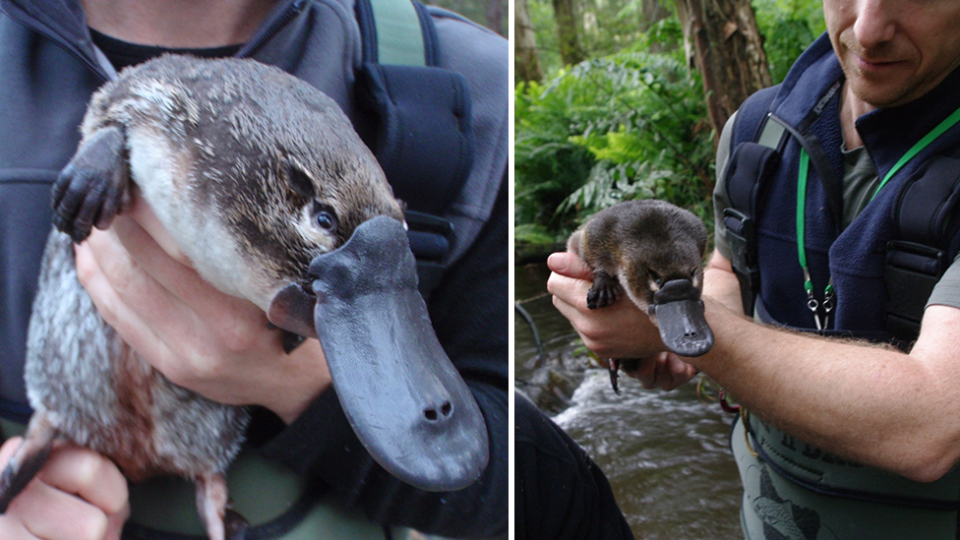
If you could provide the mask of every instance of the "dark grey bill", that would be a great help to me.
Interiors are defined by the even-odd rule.
[[[705,318],[703,302],[700,298],[700,291],[691,284],[690,280],[679,279],[667,282],[654,296],[654,303],[649,306],[650,314],[655,314],[662,341],[667,349],[681,356],[696,357],[706,353],[713,347],[715,338]]]
[[[310,267],[313,295],[309,295],[299,284],[292,284],[276,295],[267,317],[280,328],[303,333],[304,302],[313,302],[313,329],[321,343],[339,400],[355,433],[376,461],[394,476],[422,490],[449,491],[466,488],[479,478],[488,461],[488,439],[485,423],[473,396],[436,339],[423,298],[419,295],[416,267],[403,226],[396,220],[379,216],[360,225],[348,242],[335,251],[316,257]]]

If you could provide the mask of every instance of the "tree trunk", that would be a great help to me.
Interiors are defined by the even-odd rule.
[[[585,59],[585,55],[581,48],[579,41],[578,28],[573,4],[573,0],[551,0],[554,8],[558,35],[559,50],[562,63],[565,65],[577,64]]]
[[[664,19],[670,15],[670,10],[662,4],[660,0],[642,0],[642,9],[643,19],[641,23],[641,30],[645,32],[658,22]]]
[[[487,28],[493,30],[499,34],[506,36],[505,32],[503,19],[504,9],[504,4],[503,0],[487,0],[486,19],[487,17]]]
[[[529,12],[528,0],[515,0],[515,70],[516,78],[525,82],[535,81],[541,82],[543,78],[543,73],[536,47],[536,39]]]
[[[706,96],[709,119],[715,131],[715,146],[725,122],[748,96],[758,90],[772,84],[766,57],[754,13],[749,0],[676,0],[676,6],[684,33],[685,47],[688,57],[701,73]]]

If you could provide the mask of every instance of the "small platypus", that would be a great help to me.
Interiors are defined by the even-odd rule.
[[[145,362],[102,319],[77,279],[71,241],[84,241],[93,227],[106,228],[138,189],[202,278],[221,291],[254,302],[283,333],[288,352],[307,337],[319,337],[344,410],[362,443],[389,472],[422,489],[449,490],[464,488],[478,478],[487,461],[486,427],[475,402],[433,334],[422,298],[418,295],[415,265],[404,233],[403,212],[376,160],[333,99],[287,73],[251,60],[204,60],[170,54],[126,70],[94,94],[84,120],[80,146],[53,186],[54,229],[47,243],[29,331],[25,376],[28,396],[34,411],[24,440],[0,478],[0,512],[41,468],[53,445],[66,440],[109,456],[132,481],[166,473],[196,480],[199,511],[211,540],[242,538],[246,523],[228,508],[224,472],[242,445],[248,414],[244,408],[219,404],[175,385]]]
[[[618,203],[595,214],[568,239],[567,250],[579,255],[594,272],[593,284],[587,295],[587,304],[590,309],[604,308],[616,301],[624,292],[639,309],[648,314],[658,327],[665,346],[673,352],[686,356],[698,356],[706,353],[713,345],[714,337],[704,317],[703,303],[700,299],[703,282],[702,264],[707,242],[707,231],[702,221],[690,212],[662,200],[637,200]],[[620,365],[632,360],[611,359],[609,365],[613,388],[618,394],[617,375]]]

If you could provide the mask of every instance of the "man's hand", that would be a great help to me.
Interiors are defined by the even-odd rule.
[[[221,403],[263,405],[291,423],[332,382],[318,341],[308,340],[289,355],[282,350],[282,332],[269,328],[265,314],[250,302],[223,294],[201,279],[145,202],[138,195],[128,211],[117,217],[108,231],[93,231],[87,241],[76,247],[77,274],[104,319],[148,362],[175,383]]]
[[[635,369],[629,371],[625,369],[621,372],[639,380],[644,389],[660,388],[668,391],[676,388],[692,379],[699,372],[696,368],[685,362],[677,354],[665,351],[648,357],[640,359]]]
[[[112,462],[92,451],[75,447],[61,447],[54,450],[40,472],[12,502],[4,515],[0,515],[0,539],[9,540],[119,540],[123,525],[130,513],[126,480]],[[8,440],[0,449],[0,469],[5,466],[22,440],[18,437]]]
[[[664,349],[657,330],[646,313],[642,313],[629,299],[623,298],[609,306],[594,310],[588,308],[586,302],[587,293],[592,285],[592,271],[573,253],[554,253],[548,259],[547,263],[552,272],[547,284],[547,289],[553,296],[554,306],[569,320],[588,348],[602,358],[638,358],[650,356]]]
[[[694,367],[682,361],[677,355],[665,352],[657,327],[652,323],[648,315],[642,312],[628,299],[622,298],[613,304],[604,308],[591,310],[586,305],[587,292],[592,285],[592,271],[573,253],[554,253],[548,259],[547,263],[552,272],[547,285],[548,291],[552,294],[555,307],[569,320],[587,347],[603,358],[641,358],[636,370],[625,373],[640,380],[645,388],[659,387],[670,390],[689,380],[698,372]]]

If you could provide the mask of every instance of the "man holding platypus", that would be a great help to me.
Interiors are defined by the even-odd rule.
[[[588,347],[604,358],[644,358],[634,374],[645,386],[672,389],[702,370],[723,385],[743,407],[730,440],[745,488],[741,519],[747,538],[956,538],[960,489],[960,424],[956,388],[960,381],[960,307],[956,193],[960,131],[960,39],[953,30],[960,21],[960,4],[939,1],[825,0],[826,33],[801,56],[782,84],[748,98],[724,131],[718,152],[717,243],[704,276],[705,313],[717,340],[711,352],[694,359],[667,353],[648,317],[625,302],[591,312],[585,304],[590,272],[570,254],[554,254],[549,263],[554,272],[548,285],[557,307],[570,319]]]

